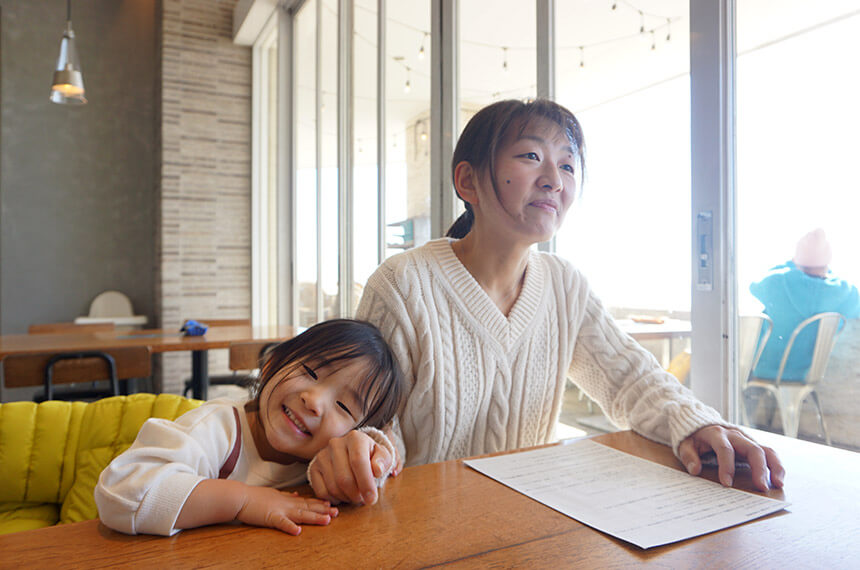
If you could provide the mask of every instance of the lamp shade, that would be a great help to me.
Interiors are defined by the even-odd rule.
[[[75,44],[75,36],[72,26],[71,20],[68,20],[61,41],[59,55],[54,73],[50,99],[53,103],[64,104],[86,104],[85,89]]]

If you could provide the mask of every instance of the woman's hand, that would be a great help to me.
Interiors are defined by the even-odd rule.
[[[282,492],[272,488],[248,486],[245,502],[237,514],[236,519],[246,524],[277,529],[292,535],[298,535],[301,531],[299,524],[305,524],[328,525],[333,517],[338,515],[338,508],[331,507],[329,502],[317,499],[300,497],[297,493]]]
[[[700,455],[713,451],[717,457],[719,481],[725,486],[732,486],[735,471],[735,456],[743,457],[750,466],[752,481],[757,489],[765,491],[771,487],[782,488],[785,475],[785,471],[774,450],[758,444],[738,429],[712,425],[700,429],[681,443],[679,447],[679,457],[691,475],[700,475],[702,466]]]
[[[388,470],[394,460],[388,450],[378,444],[367,434],[353,430],[343,437],[331,439],[327,447],[318,452],[308,472],[308,477],[316,496],[335,504],[342,502],[367,505],[375,503],[379,497],[375,478],[380,476]]]

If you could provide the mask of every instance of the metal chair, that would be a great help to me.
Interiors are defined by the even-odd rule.
[[[742,315],[739,319],[739,329],[738,378],[742,394],[746,390],[751,375],[759,360],[773,328],[773,323],[769,316],[762,314],[755,315]],[[746,425],[750,425],[747,408],[742,397],[741,404],[742,421]]]
[[[815,405],[819,421],[826,443],[830,445],[831,441],[815,387],[823,378],[834,345],[846,321],[845,317],[836,312],[827,312],[814,315],[799,323],[790,336],[782,356],[776,377],[772,380],[754,377],[750,378],[744,389],[759,388],[771,393],[775,397],[781,417],[784,435],[797,438],[802,403],[809,396]],[[817,332],[810,364],[808,371],[801,381],[790,381],[782,380],[784,370],[796,339],[803,330],[817,325]]]
[[[86,400],[108,396],[121,395],[120,381],[129,381],[151,375],[151,350],[147,347],[129,347],[94,351],[54,353],[50,352],[6,356],[0,364],[2,371],[2,389],[37,386],[42,385],[46,388],[44,394],[36,397],[37,401],[56,399]],[[54,390],[57,384],[74,384],[107,381],[110,387],[97,389],[90,388],[58,393]]]

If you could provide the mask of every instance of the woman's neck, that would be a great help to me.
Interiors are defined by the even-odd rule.
[[[529,250],[527,246],[512,246],[508,244],[500,245],[498,241],[484,237],[473,229],[462,239],[452,243],[452,248],[456,256],[503,314],[507,317],[517,300],[522,290],[528,260]]]

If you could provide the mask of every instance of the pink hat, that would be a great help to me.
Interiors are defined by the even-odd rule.
[[[795,255],[793,260],[796,265],[806,267],[825,267],[829,265],[832,258],[832,252],[830,244],[827,240],[823,229],[818,228],[804,235],[797,243]]]

